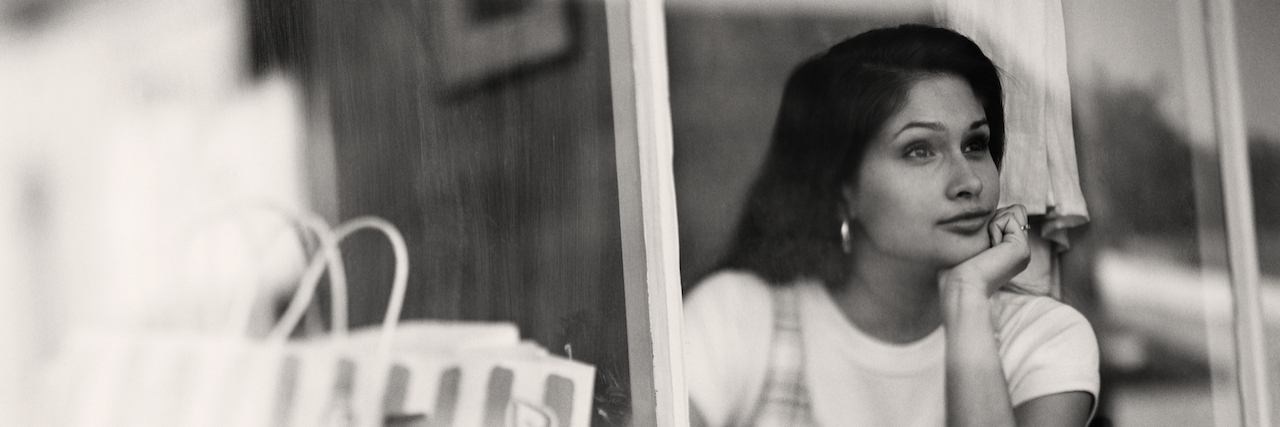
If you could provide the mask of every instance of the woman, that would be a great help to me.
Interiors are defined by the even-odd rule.
[[[726,269],[707,278],[685,297],[686,371],[694,425],[949,426],[1085,426],[1098,393],[1097,346],[1091,327],[1078,312],[1052,299],[998,290],[1028,265],[1027,216],[1021,205],[997,209],[1000,192],[998,170],[1005,137],[1001,86],[996,68],[973,41],[948,30],[912,24],[860,34],[801,64],[787,81],[768,157],[751,192]]]

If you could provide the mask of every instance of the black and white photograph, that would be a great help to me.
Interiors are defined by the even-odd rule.
[[[1280,81],[1280,2],[1264,0],[0,0],[0,425],[48,427],[843,427],[1265,427],[1280,424]]]

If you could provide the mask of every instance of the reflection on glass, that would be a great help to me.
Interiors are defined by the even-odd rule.
[[[209,261],[198,290],[182,281],[183,228],[224,210],[267,204],[289,211],[316,211],[332,222],[373,214],[394,223],[408,243],[410,268],[404,322],[427,319],[510,322],[519,328],[477,327],[467,339],[509,341],[514,356],[571,358],[595,366],[595,379],[549,373],[542,384],[528,385],[531,366],[493,368],[488,390],[467,368],[441,367],[437,387],[413,389],[402,365],[388,382],[402,393],[436,396],[435,403],[387,400],[387,406],[423,411],[401,414],[404,425],[421,425],[425,410],[436,426],[478,418],[468,399],[493,406],[484,425],[503,425],[511,418],[560,421],[605,426],[625,424],[631,407],[608,46],[602,1],[446,0],[439,1],[149,0],[123,2],[21,0],[0,2],[0,90],[4,105],[0,120],[0,257],[17,265],[0,268],[0,341],[0,418],[13,425],[45,425],[16,421],[34,392],[35,371],[56,352],[65,332],[83,328],[196,328],[221,322],[225,300],[243,289],[223,282],[256,284],[251,266],[264,263],[261,322],[270,326],[272,311],[287,304],[307,254],[302,250],[256,258],[234,246],[227,262]],[[343,242],[352,328],[379,324],[386,309],[394,262],[383,238],[362,232]],[[362,392],[349,361],[334,375],[335,401]],[[330,305],[324,300],[310,324],[323,335]],[[145,385],[165,381],[126,373],[118,376]],[[135,419],[126,413],[117,424],[152,425]],[[312,378],[300,367],[284,378]],[[324,393],[323,387],[310,387],[298,394]],[[320,299],[339,299],[321,286]],[[97,393],[104,400],[131,393]]]
[[[1077,284],[1067,297],[1090,302],[1104,356],[1103,415],[1119,426],[1194,425],[1236,426],[1241,425],[1232,313],[1232,296],[1228,277],[1221,175],[1212,118],[1213,111],[1200,1],[1186,1],[1169,4],[1150,2],[1066,2],[1081,177],[1093,217],[1092,224],[1065,259],[1064,281]],[[1273,286],[1275,266],[1263,265],[1263,305],[1276,296]],[[1254,141],[1254,164],[1274,150]],[[1237,29],[1245,40],[1265,34],[1261,27]],[[1259,230],[1269,228],[1262,203],[1258,203]],[[1269,172],[1254,171],[1255,193],[1260,182]],[[1260,248],[1275,245],[1267,240],[1260,231]],[[1258,60],[1246,50],[1241,56]]]
[[[1212,111],[1204,92],[1208,77],[1190,55],[1205,55],[1182,36],[1180,8],[1199,2],[1064,2],[1080,175],[1092,222],[1071,234],[1071,249],[1063,254],[1062,299],[1086,314],[1097,330],[1103,358],[1103,389],[1096,425],[1139,426],[1236,426],[1240,421],[1223,217],[1221,180],[1215,143],[1202,120]],[[677,180],[681,213],[682,274],[686,284],[695,283],[712,269],[719,255],[724,253],[750,178],[763,157],[784,77],[791,64],[845,36],[910,17],[827,13],[821,17],[777,9],[694,7],[676,1],[668,13]],[[1280,309],[1276,275],[1280,273],[1277,191],[1274,162],[1280,161],[1275,120],[1277,88],[1261,70],[1275,70],[1275,53],[1260,46],[1274,46],[1273,6],[1257,1],[1240,1],[1238,10],[1246,100],[1253,138],[1251,149],[1263,279],[1263,311]]]
[[[1273,412],[1280,407],[1280,345],[1280,121],[1276,120],[1280,113],[1280,85],[1276,82],[1274,71],[1280,64],[1274,48],[1280,41],[1280,34],[1276,33],[1274,23],[1280,16],[1280,3],[1252,0],[1235,1],[1235,7],[1245,119],[1249,135],[1249,161],[1253,194],[1260,268],[1262,276],[1261,290],[1262,296],[1261,304],[1266,328],[1267,355],[1272,397],[1271,407]],[[1273,424],[1280,422],[1280,416],[1273,416]]]
[[[631,404],[611,108],[612,103],[604,9],[602,2],[563,3],[470,1],[352,3],[315,1],[314,87],[329,103],[320,106],[333,122],[339,214],[378,213],[403,225],[416,256],[405,317],[511,321],[519,325],[522,338],[533,340],[554,353],[597,366],[593,426],[624,424]],[[372,279],[386,273],[384,262],[372,250],[366,255],[358,247],[350,252],[359,260],[350,270],[353,277]],[[353,323],[372,321],[382,301],[373,292],[354,300]]]

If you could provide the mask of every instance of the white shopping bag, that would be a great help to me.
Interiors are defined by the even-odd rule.
[[[45,387],[45,400],[50,409],[47,424],[77,426],[269,426],[271,407],[279,390],[279,375],[283,360],[283,346],[185,334],[79,333],[69,339]]]
[[[535,344],[526,342],[514,345],[472,347],[423,351],[406,351],[399,348],[394,357],[384,401],[384,411],[400,420],[406,420],[405,425],[441,427],[455,426],[500,427],[512,426],[551,427],[585,427],[589,425],[594,375],[594,367],[582,363],[553,356]]]
[[[354,232],[364,229],[372,229],[385,233],[395,254],[396,263],[391,296],[382,325],[378,328],[363,332],[353,339],[347,332],[345,313],[345,285],[334,291],[335,301],[341,301],[341,307],[335,303],[333,330],[327,337],[294,343],[290,348],[290,375],[286,375],[292,391],[285,400],[287,408],[278,410],[277,426],[322,427],[379,427],[384,425],[383,403],[391,361],[392,349],[407,288],[408,254],[403,238],[393,225],[379,218],[361,217],[336,226],[332,236],[326,236],[322,245],[328,246],[327,253],[339,253],[337,243]],[[282,318],[281,324],[293,324],[300,319],[312,295],[299,292]],[[327,260],[332,276],[344,275],[340,255]],[[271,334],[280,337],[287,336],[291,329],[278,329]]]
[[[324,222],[308,216],[303,223],[321,239],[321,250],[310,262],[293,301],[267,339],[250,339],[242,332],[246,321],[236,321],[223,335],[165,331],[80,331],[69,336],[56,359],[49,361],[41,391],[42,425],[85,427],[109,426],[258,427],[298,425],[315,426],[379,426],[383,425],[382,401],[390,359],[391,340],[402,308],[407,278],[407,250],[402,237],[389,223],[375,218],[359,218],[330,232]],[[345,285],[337,243],[345,235],[368,227],[387,233],[398,260],[392,299],[384,324],[369,350],[354,351],[347,345],[345,325]],[[333,314],[342,321],[327,340],[292,342],[286,340],[306,310],[325,267],[329,268],[336,301],[344,305]],[[232,312],[250,313],[244,308]]]

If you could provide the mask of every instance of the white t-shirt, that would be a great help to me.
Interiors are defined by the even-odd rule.
[[[814,418],[821,426],[945,426],[944,359],[945,337],[941,327],[919,341],[907,344],[886,343],[864,333],[847,320],[820,282],[796,282],[805,352],[805,374]],[[724,271],[705,280],[684,298],[685,373],[691,400],[711,426],[733,426],[746,422],[759,398],[765,380],[773,331],[772,295],[768,284],[752,274]],[[1087,320],[1076,310],[1051,298],[1000,292],[993,299],[998,315],[999,351],[1012,402],[1015,406],[1034,398],[1067,391],[1085,391],[1097,398],[1099,383],[1097,340]]]

